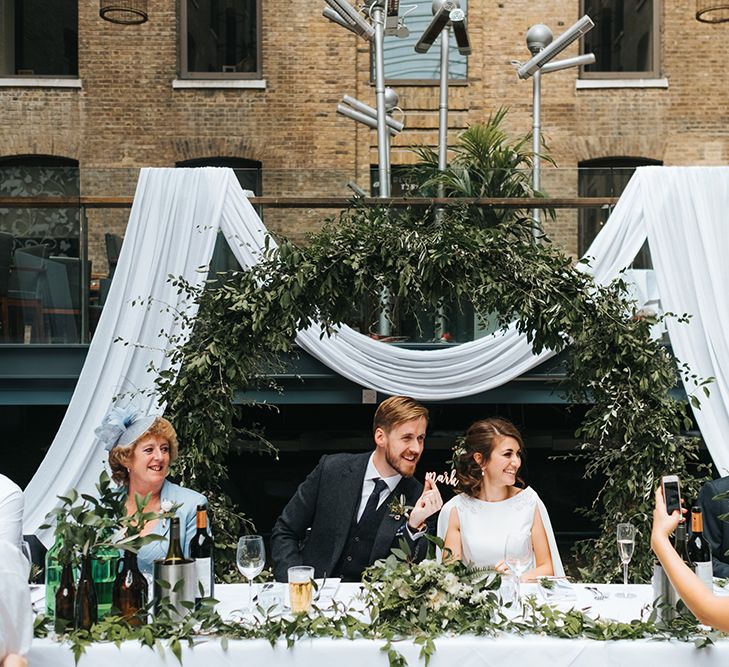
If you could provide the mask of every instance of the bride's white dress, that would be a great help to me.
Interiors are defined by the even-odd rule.
[[[488,502],[463,494],[458,494],[443,506],[438,521],[438,536],[444,540],[451,512],[455,509],[458,513],[460,524],[463,563],[482,567],[493,566],[504,558],[506,538],[509,533],[531,533],[535,512],[539,511],[546,531],[555,575],[564,576],[564,569],[559,554],[547,510],[536,492],[531,487],[527,487],[513,497],[497,502]]]

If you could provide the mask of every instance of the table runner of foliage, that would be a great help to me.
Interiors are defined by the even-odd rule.
[[[351,606],[336,601],[329,610],[320,610],[315,606],[309,614],[286,614],[258,607],[258,616],[237,621],[223,619],[214,609],[214,599],[204,600],[202,607],[181,621],[175,620],[170,608],[164,604],[151,625],[132,626],[120,616],[108,615],[89,630],[78,630],[55,637],[73,650],[77,662],[92,643],[134,641],[163,652],[167,645],[182,664],[182,645],[192,646],[204,641],[219,641],[225,651],[230,640],[263,639],[271,643],[284,642],[289,648],[303,638],[368,639],[380,642],[391,667],[404,667],[407,663],[397,646],[400,641],[411,640],[421,647],[420,656],[426,663],[436,651],[436,639],[461,635],[492,637],[502,634],[537,635],[569,639],[588,639],[600,641],[649,639],[694,642],[698,649],[724,636],[701,626],[685,609],[670,620],[660,620],[659,608],[647,607],[642,618],[627,622],[591,617],[578,608],[564,611],[540,602],[534,597],[526,597],[520,614],[503,604],[499,594],[500,576],[493,571],[471,570],[459,563],[445,565],[432,560],[412,565],[402,550],[394,550],[392,555],[367,570],[359,601]],[[48,636],[50,625],[42,616],[36,622],[36,637]]]

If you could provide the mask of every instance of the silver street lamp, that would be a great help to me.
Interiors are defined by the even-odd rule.
[[[395,91],[385,86],[384,54],[384,40],[385,34],[403,38],[409,36],[409,30],[404,26],[403,19],[399,15],[399,0],[365,0],[364,9],[372,22],[367,21],[347,0],[324,0],[328,6],[324,8],[322,13],[324,17],[367,40],[372,41],[375,61],[375,89],[376,107],[374,108],[346,94],[341,103],[337,105],[337,112],[377,130],[378,144],[378,160],[379,198],[389,198],[391,193],[390,137],[404,130],[404,124],[391,117],[390,113],[397,108],[398,97]],[[389,309],[390,297],[385,289],[381,296],[381,309],[379,325],[380,334],[389,336],[390,330]]]
[[[448,114],[449,47],[450,29],[453,29],[459,53],[466,56],[470,55],[472,51],[467,29],[465,12],[460,8],[459,0],[433,0],[432,8],[433,18],[416,44],[415,51],[419,53],[427,53],[440,34],[440,47],[439,116],[438,151],[438,169],[442,172],[446,171],[448,164],[447,156]],[[439,305],[435,331],[441,334],[445,332],[445,322],[444,307]],[[435,210],[436,220],[442,219],[444,210],[441,206]],[[438,187],[438,197],[445,197],[444,187],[442,183]]]
[[[447,168],[448,96],[449,62],[449,39],[451,25],[453,28],[459,52],[466,56],[472,53],[466,22],[466,17],[457,0],[434,0],[432,6],[433,18],[419,39],[415,47],[417,53],[427,53],[437,37],[441,37],[440,50],[439,128],[438,151],[438,169],[444,172]],[[438,193],[440,197],[445,196],[441,185]]]
[[[532,186],[535,193],[541,190],[541,163],[540,159],[541,139],[541,74],[595,63],[595,54],[586,54],[553,62],[552,59],[595,26],[589,16],[585,15],[553,41],[552,31],[545,24],[538,24],[531,27],[526,34],[527,47],[532,55],[531,59],[523,64],[516,62],[518,76],[522,79],[533,78],[533,120],[532,124],[533,146]],[[536,240],[541,232],[541,211],[536,207],[533,211],[533,232]]]

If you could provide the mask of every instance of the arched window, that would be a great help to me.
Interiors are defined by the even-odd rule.
[[[10,197],[79,197],[79,168],[76,160],[59,157],[30,155],[20,156],[0,157],[0,195]],[[49,254],[73,257],[79,257],[79,207],[67,208],[22,208],[0,209],[0,231],[13,234],[15,248],[27,245],[45,244],[48,248]]]
[[[176,167],[227,167],[233,169],[242,189],[253,191],[255,195],[261,196],[262,184],[262,167],[261,162],[242,158],[220,157],[208,157],[191,159],[177,162]],[[240,268],[238,263],[223,236],[219,232],[210,266],[211,277],[218,272],[236,270]],[[258,216],[263,217],[259,207],[257,207]]]
[[[652,159],[636,157],[606,157],[579,162],[578,193],[580,197],[595,197],[600,196],[619,197],[638,166],[660,165],[663,163]],[[599,209],[580,209],[579,215],[578,244],[580,257],[584,254],[612,212],[610,206]],[[633,263],[634,268],[651,268],[651,264],[647,244],[644,245]]]
[[[227,167],[233,169],[239,182],[244,190],[252,190],[257,196],[261,196],[262,182],[262,162],[243,158],[223,157],[208,157],[206,158],[198,158],[181,161],[176,162],[176,167]]]

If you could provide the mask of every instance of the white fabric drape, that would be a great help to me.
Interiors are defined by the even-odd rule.
[[[729,445],[725,439],[729,429],[729,345],[727,341],[729,268],[729,220],[729,167],[657,167],[638,167],[620,199],[611,217],[586,254],[601,258],[605,269],[605,275],[595,276],[599,283],[609,280],[630,263],[647,237],[663,312],[692,315],[688,325],[669,317],[666,324],[675,357],[701,378],[716,378],[709,386],[710,397],[697,393],[702,405],[694,414],[705,443],[720,474],[729,474]],[[683,378],[687,394],[696,389],[690,378]]]
[[[148,371],[151,364],[163,370],[169,366],[165,353],[170,341],[162,332],[171,335],[182,334],[174,320],[174,310],[186,310],[194,316],[194,307],[182,302],[176,288],[168,282],[168,276],[181,276],[197,286],[208,277],[204,268],[211,258],[224,200],[220,193],[220,174],[214,170],[145,169],[141,171],[121,254],[108,297],[66,414],[46,456],[25,491],[24,533],[36,532],[43,541],[49,542],[49,531],[38,530],[47,512],[55,506],[58,495],[75,488],[82,492],[91,492],[107,457],[102,445],[95,442],[94,431],[110,407],[115,396],[128,392],[138,392],[133,400],[140,409],[149,410],[154,403],[153,390],[156,374]]]
[[[91,490],[105,459],[105,452],[94,444],[93,431],[119,393],[144,390],[148,395],[134,399],[142,409],[154,403],[154,377],[147,367],[167,368],[168,335],[181,335],[172,314],[176,308],[194,316],[194,307],[182,302],[167,276],[181,276],[197,286],[205,279],[218,228],[222,230],[243,267],[255,262],[267,233],[230,169],[142,169],[114,281],[67,413],[43,463],[26,490],[25,532],[36,532],[58,495],[73,487],[85,492]],[[664,311],[694,313],[691,325],[668,324],[678,357],[700,375],[717,377],[710,399],[704,399],[697,419],[714,461],[721,470],[729,470],[729,449],[722,436],[729,431],[728,354],[725,337],[727,266],[727,239],[721,211],[729,210],[729,168],[639,168],[588,254],[593,258],[588,269],[599,283],[607,283],[631,262],[649,233]],[[440,350],[409,350],[381,344],[344,326],[331,338],[320,339],[317,326],[298,334],[298,344],[335,371],[361,385],[388,394],[406,394],[424,400],[444,400],[486,391],[512,380],[552,355],[547,351],[535,356],[525,338],[513,328],[476,341]]]

